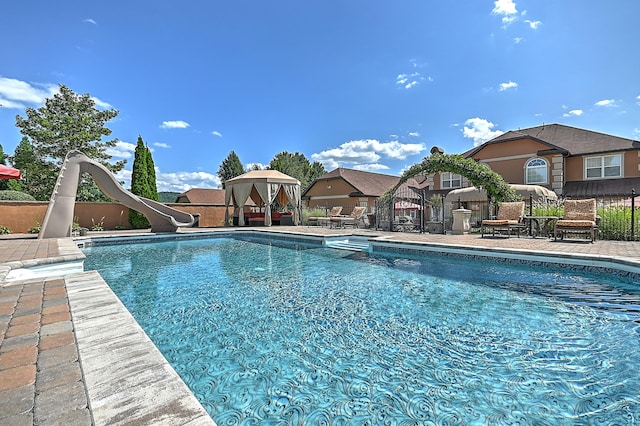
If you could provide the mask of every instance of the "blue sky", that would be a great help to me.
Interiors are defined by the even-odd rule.
[[[505,131],[551,123],[560,123],[640,140],[640,58],[638,54],[640,1],[563,0],[551,1],[486,0],[436,1],[427,0],[219,1],[114,0],[110,2],[29,0],[5,3],[0,14],[0,145],[11,155],[21,136],[15,125],[15,115],[23,115],[26,107],[40,107],[61,83],[80,94],[89,93],[101,108],[117,108],[119,116],[106,124],[120,142],[113,159],[129,159],[126,169],[119,177],[128,188],[134,147],[139,134],[151,148],[158,173],[158,190],[182,192],[192,187],[218,188],[217,170],[225,157],[234,149],[244,164],[267,164],[279,151],[302,152],[310,161],[321,161],[329,171],[339,166],[396,175],[425,156],[435,144],[449,153],[461,153]]]

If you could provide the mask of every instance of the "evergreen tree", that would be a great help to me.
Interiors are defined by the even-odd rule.
[[[7,157],[4,152],[2,145],[0,143],[0,164],[5,165],[6,165],[6,157]],[[8,188],[8,182],[5,180],[0,180],[0,190],[7,190]]]
[[[149,196],[151,192],[149,185],[150,180],[148,174],[147,157],[148,149],[144,143],[142,138],[140,135],[137,141],[132,168],[131,185],[131,192],[136,195],[146,198],[150,198]],[[142,214],[132,209],[129,209],[129,222],[133,229],[139,229],[148,228],[150,224],[147,218]]]
[[[111,130],[105,127],[105,123],[118,115],[118,111],[113,109],[105,110],[96,110],[95,103],[89,94],[79,95],[63,85],[59,85],[59,91],[51,98],[46,99],[44,106],[38,109],[26,108],[26,117],[16,116],[16,124],[22,134],[30,139],[37,165],[30,170],[32,180],[38,182],[37,186],[32,186],[29,192],[38,200],[48,200],[51,195],[63,162],[68,152],[75,149],[79,150],[91,158],[101,163],[111,171],[116,172],[124,168],[126,160],[110,163],[111,157],[107,152],[107,148],[116,146],[117,139],[102,141],[102,138],[111,135]],[[109,200],[99,190],[89,175],[83,175],[79,186],[77,199],[83,201],[94,201],[97,196],[102,200]]]
[[[15,149],[14,154],[10,159],[14,167],[21,171],[21,180],[16,180],[10,183],[11,189],[21,191],[30,194],[41,192],[43,187],[42,183],[36,179],[32,179],[32,175],[38,176],[39,174],[34,171],[41,167],[46,167],[38,160],[33,151],[33,148],[28,137],[23,136],[21,140]]]
[[[148,183],[149,191],[146,197],[155,201],[159,201],[159,197],[157,189],[156,175],[154,162],[152,156],[151,150],[146,145],[146,160]]]
[[[229,154],[223,161],[220,166],[218,172],[218,176],[222,183],[224,189],[224,183],[228,180],[238,176],[245,172],[241,162],[239,158],[236,153],[232,150]]]

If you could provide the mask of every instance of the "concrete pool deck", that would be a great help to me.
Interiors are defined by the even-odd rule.
[[[22,425],[43,424],[104,425],[144,424],[163,425],[210,425],[215,424],[99,275],[93,271],[71,273],[63,276],[43,276],[6,281],[7,275],[14,270],[82,260],[83,255],[76,245],[82,240],[62,239],[37,240],[31,236],[9,236],[0,239],[0,424]],[[341,230],[302,226],[293,227],[254,228],[262,232],[283,232],[293,235],[327,236],[338,235],[355,235],[378,238],[398,245],[411,244],[445,250],[482,250],[504,255],[560,256],[569,259],[577,259],[587,264],[602,262],[640,269],[640,242],[597,241],[593,244],[581,241],[556,242],[545,238],[482,238],[478,235],[442,235],[397,233],[363,230]],[[88,237],[143,235],[135,232],[92,232]],[[228,231],[233,228],[185,229],[181,233]]]

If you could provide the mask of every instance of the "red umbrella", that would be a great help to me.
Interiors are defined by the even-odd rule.
[[[21,174],[20,170],[13,168],[0,164],[0,180],[19,179],[21,178]]]

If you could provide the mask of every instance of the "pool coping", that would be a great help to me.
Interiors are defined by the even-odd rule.
[[[216,425],[213,420],[100,275],[95,270],[63,275],[68,294],[69,305],[89,407],[96,425],[113,425],[129,423],[134,419],[139,424],[165,424]],[[389,235],[364,235],[358,231],[333,233],[329,235],[321,235],[300,231],[288,231],[255,229],[239,230],[222,229],[216,231],[194,232],[171,234],[149,234],[93,236],[76,238],[58,239],[59,256],[0,264],[0,285],[6,283],[5,278],[11,270],[38,267],[64,262],[84,261],[85,257],[79,246],[85,247],[98,241],[128,243],[135,241],[156,241],[164,239],[201,239],[226,235],[257,235],[270,238],[322,243],[325,239],[354,237],[369,239],[373,249],[436,253],[448,255],[502,259],[509,255],[513,261],[560,264],[569,263],[578,267],[622,271],[623,275],[636,274],[640,277],[640,259],[617,256],[580,254],[482,246],[463,247],[459,245],[434,242],[391,240]]]

